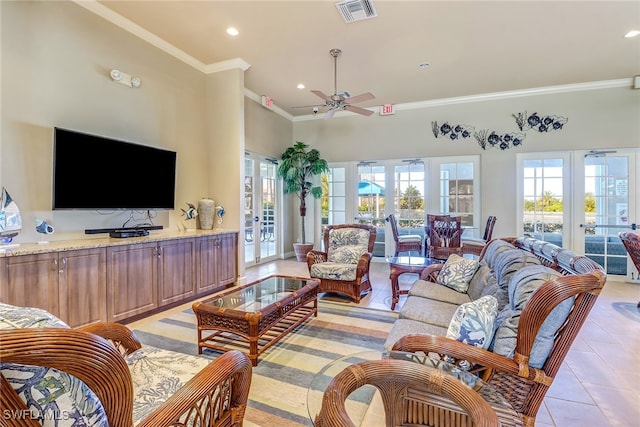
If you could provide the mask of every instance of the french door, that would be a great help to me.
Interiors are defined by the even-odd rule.
[[[575,233],[576,239],[575,245],[587,256],[603,266],[608,275],[630,276],[632,270],[627,253],[618,236],[619,232],[636,228],[637,218],[637,201],[638,183],[636,165],[636,153],[632,151],[617,150],[593,151],[576,154],[577,173],[582,174],[580,195],[584,195],[580,206],[585,206],[577,214],[576,221],[581,229]]]
[[[611,150],[567,153],[531,153],[518,156],[518,171],[520,182],[518,190],[520,227],[522,235],[528,235],[586,255],[603,266],[609,276],[630,276],[631,270],[626,251],[618,236],[619,231],[635,228],[638,202],[636,195],[638,190],[637,165],[637,150]]]
[[[277,197],[277,161],[266,158],[248,152],[245,156],[244,197],[244,228],[243,233],[245,249],[245,265],[250,266],[274,260],[277,256],[279,244],[279,209]]]

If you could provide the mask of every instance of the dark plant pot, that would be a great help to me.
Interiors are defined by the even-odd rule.
[[[313,243],[294,243],[293,245],[297,260],[297,261],[302,262],[306,262],[307,256],[307,255],[313,248]]]

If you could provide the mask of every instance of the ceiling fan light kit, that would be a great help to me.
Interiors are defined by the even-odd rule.
[[[330,119],[334,116],[336,111],[341,110],[349,111],[366,116],[373,114],[373,111],[354,105],[354,104],[370,100],[376,97],[372,94],[367,92],[362,94],[351,97],[349,92],[346,91],[338,92],[337,87],[337,59],[343,52],[339,49],[335,48],[328,51],[334,60],[334,90],[333,95],[329,96],[318,90],[311,90],[312,93],[319,97],[324,101],[324,105],[320,106],[314,106],[314,115],[317,111],[316,108],[325,107],[329,108],[325,114],[324,119]]]

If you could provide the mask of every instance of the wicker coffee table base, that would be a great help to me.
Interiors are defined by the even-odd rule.
[[[313,286],[308,286],[296,292],[291,293],[285,298],[258,312],[246,312],[238,310],[226,309],[212,310],[203,303],[194,303],[193,308],[197,320],[198,346],[198,352],[202,354],[203,349],[207,348],[222,352],[237,349],[247,354],[253,366],[257,366],[259,356],[274,344],[309,318],[313,316],[317,317],[317,282],[313,282]]]

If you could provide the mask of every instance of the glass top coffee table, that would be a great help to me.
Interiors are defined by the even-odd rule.
[[[522,427],[522,420],[500,393],[476,376],[452,364],[421,354],[397,351],[379,351],[371,350],[345,356],[330,363],[316,374],[309,387],[307,394],[307,404],[309,416],[313,423],[321,410],[325,390],[333,378],[344,369],[359,362],[387,359],[399,360],[409,363],[418,363],[430,368],[438,369],[456,378],[482,396],[495,411],[503,427]],[[384,409],[377,389],[371,385],[364,385],[353,392],[348,398],[345,404],[350,419],[356,426],[377,427],[385,427]],[[440,395],[433,394],[428,391],[409,388],[404,398],[411,402],[413,410],[398,416],[405,418],[400,425],[430,425],[421,423],[419,418],[435,411],[449,411],[459,414],[460,419],[465,416],[464,411],[450,400]]]
[[[392,299],[391,310],[394,310],[399,300],[399,296],[403,294],[407,294],[408,290],[400,290],[398,279],[401,274],[410,273],[414,273],[421,274],[424,269],[433,264],[443,263],[444,261],[436,259],[417,256],[388,257],[386,260],[390,265],[390,276],[392,292]]]
[[[192,307],[197,319],[198,351],[201,355],[204,348],[222,351],[237,349],[245,352],[255,367],[258,363],[258,356],[310,317],[317,316],[317,290],[319,282],[313,279],[289,276],[273,275],[243,286],[232,288],[217,294],[208,299],[194,303]]]

